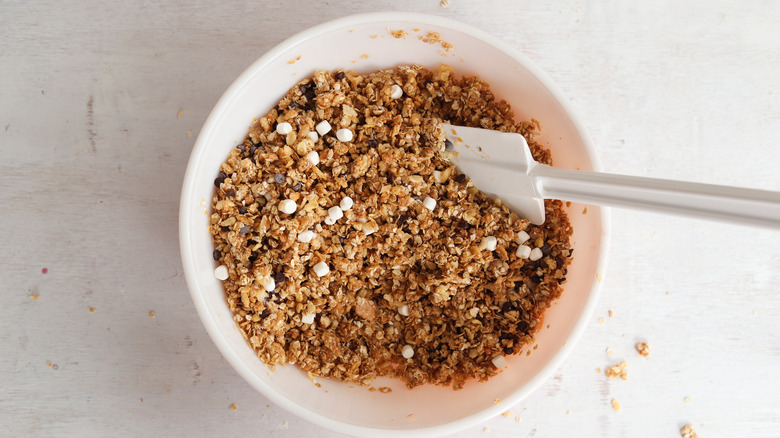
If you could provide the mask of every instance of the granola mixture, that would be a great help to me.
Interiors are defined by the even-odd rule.
[[[570,245],[571,228],[560,201],[546,201],[546,224],[534,227],[476,189],[470,180],[448,163],[441,122],[524,134],[537,161],[550,163],[550,153],[533,140],[538,124],[530,122],[515,123],[508,103],[495,99],[487,83],[475,77],[457,77],[447,65],[433,71],[417,66],[405,66],[364,75],[346,71],[319,72],[295,85],[267,115],[255,121],[243,143],[231,151],[217,178],[209,226],[229,306],[242,332],[261,360],[271,366],[293,363],[313,375],[366,385],[379,376],[398,377],[410,387],[428,383],[460,387],[469,379],[486,380],[507,364],[503,356],[516,354],[533,340],[545,310],[560,294],[572,253]]]

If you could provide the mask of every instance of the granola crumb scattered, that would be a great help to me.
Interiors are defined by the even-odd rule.
[[[39,298],[40,294],[36,293],[30,293],[29,296],[31,298],[34,300],[37,300]]]
[[[439,6],[445,8],[449,6],[449,0],[441,0],[439,4],[441,5]]]
[[[88,312],[91,313],[95,313],[95,308],[93,307],[88,307]]]
[[[389,387],[381,387],[377,389],[381,393],[388,393],[392,392],[392,389]]]
[[[483,432],[490,432],[490,429],[487,427],[483,427]]]
[[[408,32],[404,30],[390,30],[391,35],[395,38],[402,38],[409,34],[408,33]]]
[[[237,405],[234,403],[230,405],[229,408],[234,411],[238,409]]]
[[[650,356],[651,352],[650,347],[647,343],[643,342],[641,342],[636,344],[636,349],[640,355],[646,357]]]
[[[186,134],[188,138],[191,138],[192,136],[192,130],[187,130]]]
[[[52,362],[50,361],[46,361],[46,363],[47,367],[51,367],[52,366]]]
[[[513,417],[514,415],[513,413],[509,411],[506,411],[501,414],[501,415],[505,417]]]
[[[516,417],[515,415],[515,421],[518,423],[522,422],[522,420],[521,416],[517,415]]]
[[[610,355],[614,353],[614,352],[611,348],[607,347],[605,351],[606,353],[606,354]]]
[[[617,365],[606,369],[604,374],[610,379],[614,379],[619,378],[623,380],[627,380],[627,372],[626,368],[628,363],[624,361]]]
[[[571,226],[560,201],[546,201],[546,223],[533,226],[478,190],[445,157],[441,121],[523,134],[538,162],[551,163],[550,153],[533,139],[539,127],[532,122],[515,123],[510,106],[494,97],[488,84],[475,77],[459,77],[446,65],[434,71],[415,66],[403,66],[363,75],[350,71],[318,72],[295,85],[270,112],[255,121],[243,143],[232,150],[215,180],[209,227],[214,245],[215,276],[223,282],[227,301],[240,330],[261,360],[271,367],[291,363],[318,376],[367,385],[380,375],[401,378],[409,388],[428,383],[461,388],[468,379],[486,380],[498,373],[493,358],[513,355],[532,345],[544,311],[561,295],[571,257]],[[537,257],[518,258],[516,237],[523,231],[534,243]],[[336,140],[340,129],[354,134],[347,142]],[[393,99],[393,84],[403,89],[403,98]],[[340,207],[347,196],[353,202],[347,210]],[[394,37],[404,37],[406,31],[392,31]],[[478,245],[487,237],[488,243],[483,251]],[[316,163],[308,157],[313,151],[317,156]]]
[[[605,322],[605,318],[603,317],[599,317],[598,319],[599,323],[603,323]]]
[[[691,398],[689,396],[685,396],[687,397],[684,397],[684,401],[685,403],[689,403],[691,402]]]
[[[614,317],[614,314],[613,310],[608,310],[608,315],[610,318]]]
[[[621,408],[621,406],[617,399],[612,399],[611,403],[612,407],[615,412],[620,412]]]
[[[602,370],[600,367],[598,367],[595,369],[598,374],[601,374]]]
[[[415,418],[415,414],[411,413],[413,414],[409,414],[408,413],[407,418],[411,419]]]
[[[156,316],[154,311],[150,311],[149,313],[149,317],[153,319],[156,317],[154,316]]]
[[[494,402],[495,405],[497,405],[501,404],[502,401],[499,399],[495,399]]]
[[[566,414],[568,415],[566,416],[570,416],[572,412],[571,410],[568,410]]]
[[[687,424],[681,428],[680,433],[682,438],[698,438],[698,434],[696,432],[694,428],[691,424]]]
[[[183,110],[181,109],[178,110],[177,118],[181,119],[183,116]]]

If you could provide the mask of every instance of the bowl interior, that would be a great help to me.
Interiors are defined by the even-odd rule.
[[[349,17],[322,25],[291,38],[258,60],[235,82],[218,103],[200,133],[187,170],[182,196],[180,233],[184,266],[192,297],[208,333],[234,368],[254,387],[276,403],[302,417],[326,427],[353,434],[391,434],[393,430],[421,433],[448,433],[503,411],[530,393],[554,371],[577,340],[594,305],[597,291],[596,273],[603,257],[603,211],[591,206],[584,215],[582,206],[574,204],[569,209],[574,229],[575,260],[570,268],[564,294],[545,314],[545,327],[537,334],[538,348],[527,357],[525,353],[509,358],[510,367],[486,383],[469,382],[461,391],[427,385],[409,390],[397,380],[379,378],[373,387],[391,387],[391,392],[370,391],[362,387],[319,379],[320,388],[294,366],[280,367],[273,373],[259,361],[236,327],[225,302],[222,284],[213,275],[212,245],[207,227],[214,177],[229,151],[243,139],[253,119],[266,113],[296,82],[321,69],[351,69],[362,73],[404,64],[418,64],[434,69],[444,63],[452,66],[459,75],[478,75],[490,83],[495,95],[510,102],[518,120],[538,119],[542,126],[541,142],[551,148],[557,167],[593,169],[590,142],[580,125],[574,122],[565,101],[537,68],[515,50],[481,32],[452,21],[414,14],[384,13]],[[437,32],[453,49],[420,40],[430,32]],[[405,31],[405,35],[397,39],[390,31]]]

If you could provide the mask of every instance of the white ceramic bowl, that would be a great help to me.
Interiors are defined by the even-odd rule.
[[[574,229],[575,258],[570,268],[564,294],[546,313],[543,329],[537,334],[538,348],[529,356],[523,354],[509,358],[509,367],[486,383],[468,382],[462,390],[427,385],[409,390],[399,381],[383,378],[373,385],[392,387],[392,393],[369,392],[366,388],[321,379],[319,388],[294,366],[281,367],[272,373],[255,355],[235,325],[225,301],[222,285],[214,276],[213,248],[207,228],[208,212],[219,167],[231,149],[244,139],[252,119],[266,113],[296,83],[317,70],[352,69],[363,73],[410,63],[435,68],[446,62],[462,75],[476,74],[491,84],[494,94],[510,102],[518,120],[538,119],[542,126],[541,142],[551,148],[557,166],[598,170],[589,136],[560,92],[539,68],[515,49],[480,30],[439,17],[407,13],[373,13],[346,17],[311,28],[286,40],[251,65],[222,96],[202,128],[189,161],[182,192],[180,211],[180,244],[185,274],[194,304],[207,331],[226,359],[249,384],[275,403],[298,416],[329,429],[357,436],[421,436],[442,435],[475,425],[511,407],[548,379],[579,339],[596,303],[599,281],[596,273],[603,272],[607,227],[603,210],[590,206],[586,215],[581,205],[572,205],[570,214]],[[428,44],[417,38],[432,31],[440,33],[441,39],[453,45],[453,51],[444,51],[440,44]],[[390,29],[409,32],[403,39],[391,36]]]

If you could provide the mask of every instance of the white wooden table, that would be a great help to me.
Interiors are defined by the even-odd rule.
[[[488,30],[529,55],[558,83],[584,117],[607,171],[780,190],[780,6],[775,2],[672,1],[662,2],[556,2],[452,0],[446,9],[437,0],[353,1],[336,2],[190,1],[162,2],[0,2],[0,165],[0,436],[336,436],[279,409],[244,383],[219,354],[195,315],[182,274],[177,237],[178,196],[188,156],[200,127],[225,87],[258,56],[301,29],[353,12],[407,10],[443,15]],[[678,437],[680,426],[691,422],[702,437],[779,436],[780,426],[780,232],[627,211],[614,211],[611,255],[598,310],[581,342],[551,381],[511,411],[522,419],[498,417],[456,436],[545,437]],[[628,360],[629,380],[609,380],[595,370]],[[650,343],[653,355],[643,359],[633,349],[639,339]],[[614,397],[623,407],[617,414],[609,404]]]

